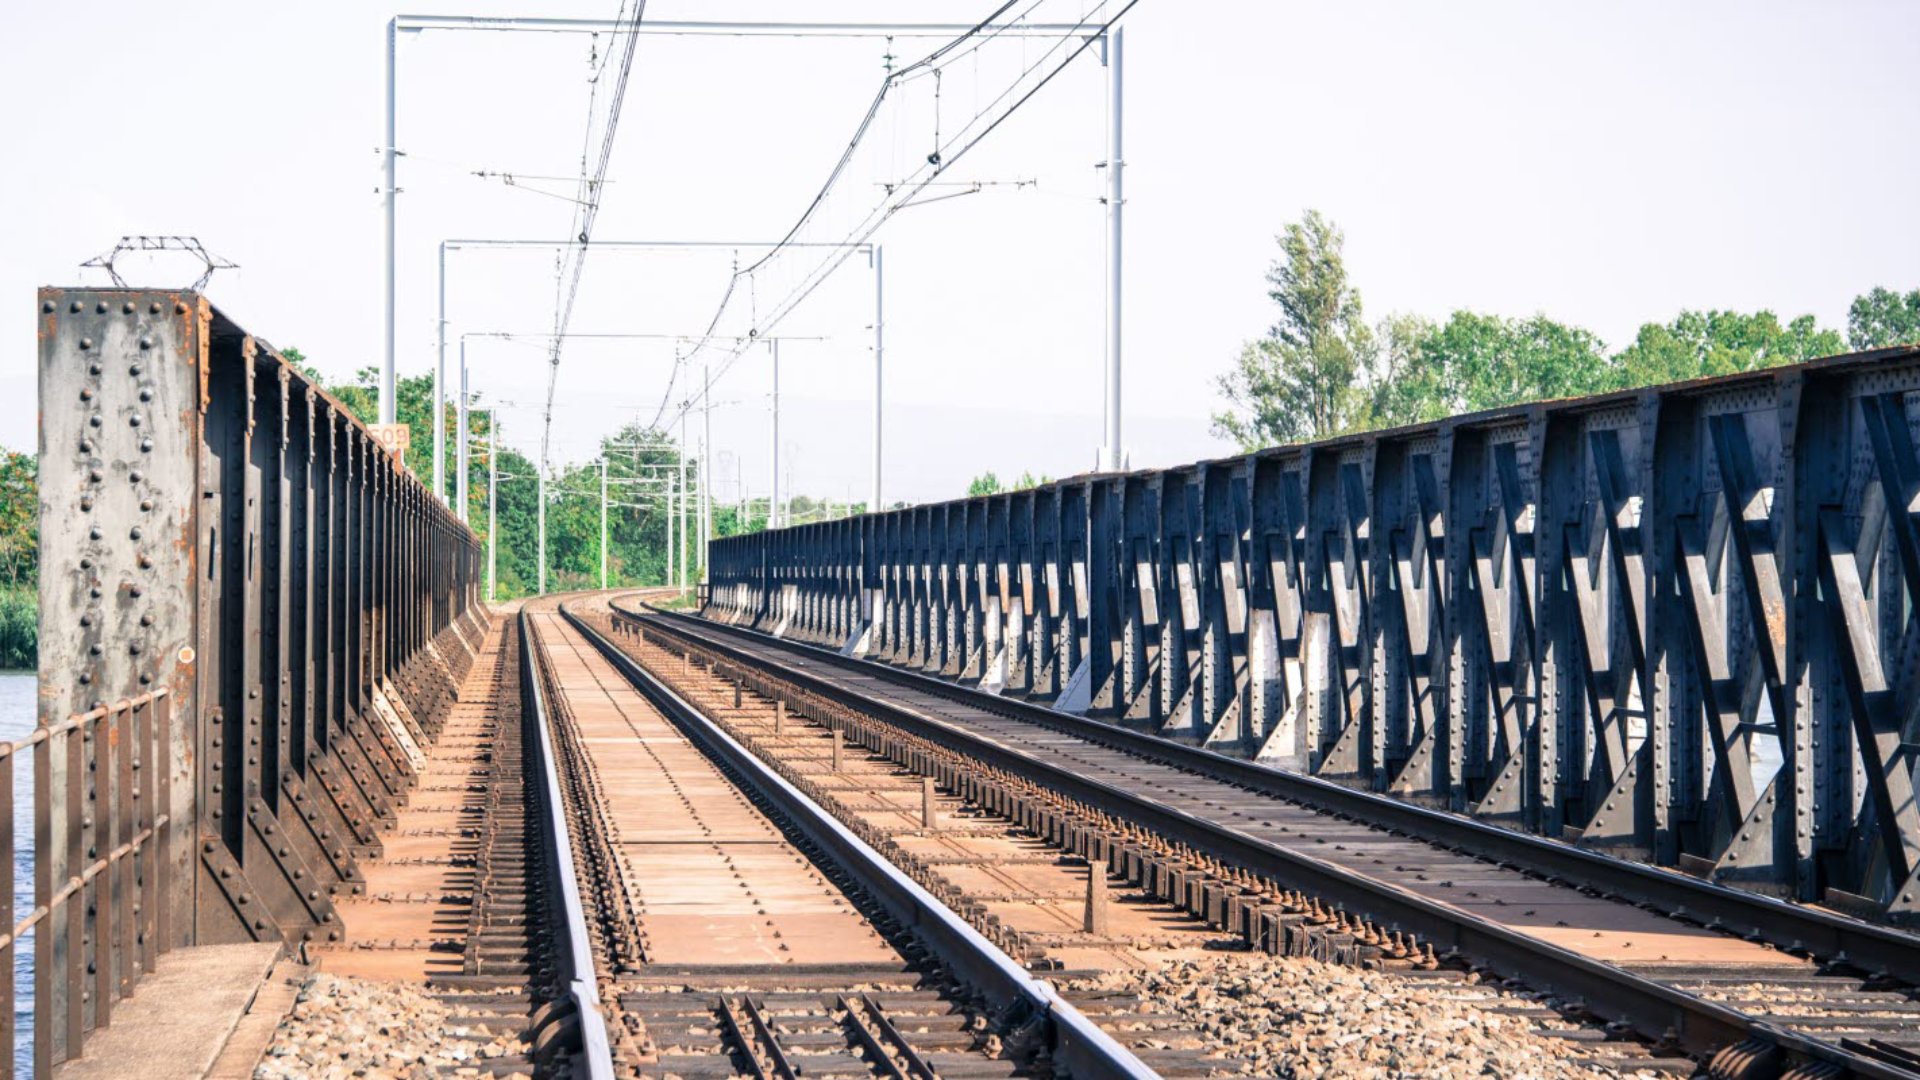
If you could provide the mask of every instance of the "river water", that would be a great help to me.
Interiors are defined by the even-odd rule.
[[[33,806],[31,754],[25,754],[15,761],[15,815],[17,848],[13,867],[15,896],[14,924],[31,912],[33,900]],[[36,678],[34,672],[0,671],[0,739],[9,741],[30,733],[36,722]],[[31,1071],[33,933],[27,933],[15,950],[17,1040],[13,1050],[17,1077],[28,1077]]]

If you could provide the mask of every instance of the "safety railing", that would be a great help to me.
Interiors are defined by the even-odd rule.
[[[25,935],[43,926],[61,925],[65,933],[37,932],[33,966],[37,985],[59,979],[65,994],[35,996],[34,1026],[43,1031],[62,1030],[69,1045],[80,1045],[89,1030],[110,1026],[115,1001],[129,996],[142,976],[152,973],[169,937],[168,911],[157,899],[167,888],[168,865],[155,854],[164,847],[172,818],[162,810],[169,796],[165,771],[153,767],[170,736],[171,713],[165,688],[84,712],[0,746],[0,851],[8,871],[0,876],[0,911],[15,911],[13,870],[20,855],[14,809],[15,765],[23,754],[32,754],[36,813],[34,907],[0,942],[0,999],[13,1003],[17,954]],[[50,842],[49,824],[64,821],[70,876],[56,881],[50,860],[38,856]],[[0,1043],[9,1051],[0,1075],[12,1076],[17,1014],[10,1006],[0,1017]],[[36,1041],[35,1076],[49,1076],[51,1040]],[[64,783],[53,783],[55,758],[64,761]]]

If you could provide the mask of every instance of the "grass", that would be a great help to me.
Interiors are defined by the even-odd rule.
[[[0,669],[33,669],[37,667],[37,592],[33,587],[0,586]]]

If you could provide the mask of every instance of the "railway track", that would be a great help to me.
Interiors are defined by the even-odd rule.
[[[538,804],[528,800],[530,729],[522,722],[519,626],[507,618],[493,620],[432,747],[413,766],[413,784],[376,853],[365,861],[363,886],[337,902],[342,933],[312,952],[315,970],[331,981],[309,986],[265,1065],[264,1076],[299,1075],[341,1066],[373,1068],[426,1064],[502,1076],[560,1075],[566,1073],[565,1040],[552,1041],[551,924],[541,880],[548,855],[538,836]],[[371,1037],[350,1038],[353,1024],[386,1029]]]
[[[1148,1076],[1148,1069],[782,781],[645,676],[619,667],[560,614],[544,606],[523,616],[539,674],[579,898],[614,1075],[701,1077],[1011,1077],[1060,1068],[1087,1076]]]
[[[1296,926],[1284,969],[1138,881],[1114,885],[1086,859],[1063,852],[1020,820],[954,794],[839,736],[812,702],[791,711],[728,666],[669,652],[637,636],[615,634],[606,646],[622,651],[756,753],[1020,962],[1046,975],[1075,1006],[1163,1076],[1273,1075],[1297,1065],[1311,1075],[1332,1056],[1320,1048],[1287,1056],[1274,1050],[1289,1039],[1303,1046],[1309,1029],[1328,1026],[1325,1013],[1296,1017],[1280,1032],[1271,1018],[1295,1005],[1314,1013],[1320,1005],[1297,984],[1277,994],[1268,991],[1297,975],[1341,981],[1303,957],[1350,954],[1352,936]],[[1388,1061],[1413,1049],[1451,1058],[1525,1068],[1543,1076],[1611,1076],[1692,1071],[1689,1062],[1658,1060],[1639,1044],[1612,1039],[1601,1025],[1570,1024],[1530,996],[1474,985],[1471,976],[1412,961],[1343,989],[1355,998],[1389,1001],[1402,1030],[1370,1044],[1371,1057]],[[1325,1033],[1325,1043],[1350,1044],[1381,1019],[1377,1014]],[[591,599],[568,607],[596,622]],[[1225,985],[1247,1001],[1229,1005]],[[1429,1005],[1445,1015],[1422,1015]]]
[[[1660,1052],[1683,1052],[1720,1077],[1920,1076],[1920,1006],[1914,994],[1920,938],[1824,912],[1761,899],[1473,823],[1138,735],[701,619],[627,611],[620,620],[655,644],[730,670],[768,696],[820,712],[850,740],[1000,810],[1065,848],[1109,863],[1126,879],[1187,906],[1262,948],[1389,964],[1420,963],[1431,957],[1523,982],[1570,1019],[1594,1018]]]

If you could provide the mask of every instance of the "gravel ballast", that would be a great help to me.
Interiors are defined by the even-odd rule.
[[[1198,960],[1180,960],[1147,972],[1113,972],[1069,984],[1068,988],[1140,995],[1143,1011],[1175,1014],[1195,1023],[1212,1051],[1241,1061],[1223,1064],[1221,1075],[1271,1076],[1284,1079],[1411,1080],[1430,1078],[1500,1077],[1515,1080],[1591,1080],[1662,1075],[1651,1072],[1624,1073],[1579,1059],[1579,1046],[1539,1031],[1530,1019],[1496,1007],[1496,990],[1464,981],[1414,979],[1387,972],[1355,969],[1303,958],[1275,958],[1245,953]]]
[[[303,985],[292,1012],[281,1024],[254,1075],[256,1080],[375,1078],[427,1080],[447,1075],[482,1075],[485,1060],[519,1054],[518,1040],[454,1022],[451,1011],[436,999],[409,985],[340,978],[320,973]],[[503,1080],[530,1080],[525,1073],[507,1073]]]

